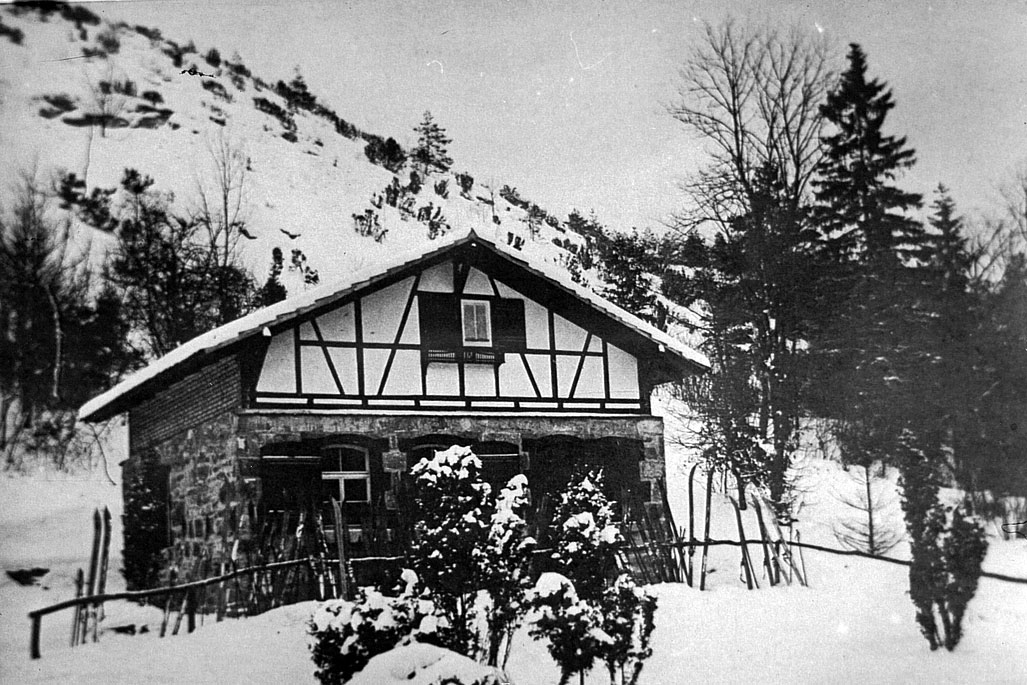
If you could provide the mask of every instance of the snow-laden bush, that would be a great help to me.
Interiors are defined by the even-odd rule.
[[[454,446],[416,464],[411,472],[415,480],[418,519],[414,529],[414,540],[408,557],[412,566],[432,596],[442,614],[448,617],[450,626],[443,645],[475,659],[481,643],[474,627],[475,598],[484,583],[480,559],[489,534],[489,522],[494,511],[489,485],[480,479],[481,463],[469,448]]]
[[[605,590],[600,605],[600,610],[603,617],[602,629],[610,639],[601,651],[613,685],[633,685],[637,682],[645,660],[653,654],[650,642],[653,629],[656,606],[656,598],[637,585],[627,574],[621,574],[613,585]]]
[[[526,480],[523,475],[514,477],[497,498],[493,498],[490,486],[481,480],[481,462],[468,447],[454,446],[418,463],[413,469],[419,515],[409,559],[448,624],[439,632],[442,644],[471,658],[485,657],[489,665],[498,666],[500,653],[508,654],[510,638],[526,609],[524,597],[529,587],[529,563],[534,541],[526,535],[527,525],[520,513],[527,501]]]
[[[569,579],[557,573],[546,573],[539,579],[532,596],[531,604],[537,613],[531,629],[531,636],[547,640],[548,650],[561,671],[561,685],[567,684],[576,672],[582,681],[598,660],[606,664],[611,685],[635,685],[641,673],[644,661],[652,655],[650,641],[654,626],[656,599],[641,588],[627,575],[623,574],[595,600],[581,599]]]
[[[616,569],[615,547],[621,539],[619,531],[614,524],[613,508],[602,491],[602,472],[590,472],[579,481],[571,484],[561,495],[555,509],[551,531],[554,547],[552,558],[557,565],[557,569],[571,580],[580,596],[589,599],[598,599]]]
[[[532,603],[538,614],[530,631],[531,636],[548,640],[547,648],[561,671],[560,685],[566,685],[575,673],[579,674],[583,683],[585,674],[592,669],[596,660],[600,658],[604,648],[612,642],[611,637],[602,630],[602,616],[597,606],[593,603],[580,599],[572,582],[561,574],[547,573],[541,576],[536,586]]]
[[[356,601],[334,600],[323,603],[314,613],[309,624],[309,631],[314,640],[311,648],[313,661],[317,667],[315,675],[323,685],[340,685],[347,682],[375,656],[390,651],[403,642],[418,639],[432,640],[440,622],[434,614],[434,603],[422,596],[416,574],[406,569],[403,574],[405,588],[398,597],[388,597],[372,589],[364,589]]]
[[[522,514],[528,503],[527,480],[522,473],[512,478],[497,497],[485,545],[478,556],[478,562],[481,566],[484,583],[483,588],[489,597],[484,610],[487,628],[485,656],[492,667],[500,665],[499,654],[503,654],[502,665],[505,666],[512,643],[512,637],[527,610],[527,594],[531,586],[530,565],[532,553],[535,548],[535,540],[527,535],[527,524]]]

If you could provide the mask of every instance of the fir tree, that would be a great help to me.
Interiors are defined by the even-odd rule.
[[[430,111],[425,111],[424,118],[419,126],[414,129],[418,136],[418,141],[410,156],[415,166],[421,170],[423,177],[433,172],[444,173],[450,169],[453,161],[448,155],[447,146],[453,141],[446,136],[446,131],[435,122]]]
[[[875,79],[868,81],[866,56],[858,44],[852,43],[848,57],[849,66],[821,109],[821,114],[835,131],[824,138],[826,153],[819,167],[819,177],[814,183],[816,198],[821,206],[820,219],[831,253],[839,259],[871,260],[890,256],[902,259],[916,255],[923,237],[923,227],[904,213],[921,205],[921,195],[900,190],[893,183],[900,171],[913,167],[916,152],[906,146],[906,138],[884,135],[884,125],[887,115],[895,106],[891,91]]]
[[[267,279],[264,284],[257,292],[255,303],[257,307],[265,307],[287,298],[287,291],[280,278],[284,268],[284,259],[282,251],[278,246],[272,249],[272,261]]]

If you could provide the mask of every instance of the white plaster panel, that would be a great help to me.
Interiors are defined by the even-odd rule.
[[[549,339],[548,309],[527,298],[525,305],[526,343],[528,348],[535,349],[550,349]]]
[[[385,387],[384,394],[395,395],[421,395],[421,363],[420,352],[416,350],[397,350]]]
[[[400,322],[414,279],[410,277],[400,282],[364,297],[361,303],[364,342],[391,343],[395,341]]]
[[[467,364],[465,367],[465,391],[467,395],[484,396],[496,396],[495,373],[493,365],[489,364]]]
[[[316,335],[310,323],[308,322],[304,322],[299,326],[300,339],[306,341],[316,341],[317,339]]]
[[[612,398],[634,399],[639,397],[637,359],[614,345],[608,345],[609,373]]]
[[[550,367],[550,358],[548,355],[526,354],[525,357],[537,384],[540,392],[543,397],[550,397],[552,393],[552,389]]]
[[[272,337],[263,364],[256,388],[258,392],[296,392],[293,330],[288,330]]]
[[[570,397],[570,391],[580,358],[579,356],[563,355],[557,355],[557,364],[558,396],[565,398]]]
[[[369,396],[377,394],[389,354],[389,350],[379,349],[367,349],[363,350],[364,358],[365,395]]]
[[[492,296],[494,292],[486,275],[476,268],[471,267],[464,289],[465,294],[485,295]]]
[[[419,287],[420,291],[449,293],[453,292],[453,262],[445,262],[422,271]]]
[[[500,367],[500,380],[499,397],[536,397],[535,392],[528,375],[520,354],[507,354],[504,362]]]
[[[459,385],[458,368],[456,364],[442,363],[433,363],[428,365],[426,380],[427,395],[453,395],[455,396],[459,394]]]
[[[501,297],[515,299],[526,299],[525,296],[515,289],[496,279],[495,282],[498,290]]]
[[[408,344],[420,344],[420,338],[419,308],[415,302],[410,311],[401,338],[401,343]]]
[[[584,363],[574,395],[575,398],[601,398],[605,396],[605,390],[603,372],[603,365],[601,357],[594,356],[592,357],[587,357]]]
[[[345,342],[355,342],[355,331],[354,308],[352,304],[348,304],[317,317],[318,327],[326,341]]]
[[[557,350],[580,350],[583,348],[586,336],[586,331],[582,328],[572,323],[558,314],[554,316],[555,342]]]
[[[358,393],[358,385],[356,355],[356,350],[352,348],[329,348],[329,352],[332,358],[336,371],[339,376],[345,394],[354,395]]]
[[[302,389],[304,393],[325,393],[338,394],[338,389],[331,374],[322,349],[317,347],[301,346],[300,351],[302,382]]]
[[[590,342],[589,349],[590,352],[601,353],[602,351],[602,340],[600,337],[593,334]]]

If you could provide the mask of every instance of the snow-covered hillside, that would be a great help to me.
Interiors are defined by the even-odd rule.
[[[0,37],[0,146],[5,152],[4,176],[0,181],[5,191],[20,171],[34,171],[44,179],[63,170],[86,179],[88,187],[116,187],[126,167],[153,176],[156,189],[175,192],[176,208],[184,213],[198,204],[198,186],[212,187],[214,168],[211,150],[225,141],[246,160],[242,216],[253,239],[242,239],[244,262],[260,277],[268,270],[272,248],[281,247],[288,261],[291,250],[299,248],[326,281],[349,269],[370,265],[389,252],[429,242],[428,216],[451,228],[471,228],[502,242],[523,241],[523,250],[536,250],[557,264],[570,257],[564,248],[584,243],[584,237],[565,230],[554,217],[530,216],[516,195],[501,196],[502,181],[490,188],[479,181],[462,194],[455,172],[468,172],[457,159],[451,173],[430,175],[418,193],[409,195],[405,210],[382,201],[394,173],[369,161],[364,151],[368,141],[346,121],[346,103],[318,103],[320,109],[289,109],[287,102],[256,74],[251,75],[239,59],[221,55],[217,67],[206,59],[212,45],[192,49],[187,37],[162,37],[149,28],[71,22],[56,12],[43,17],[36,11],[13,12],[11,7],[0,9],[5,35]],[[354,215],[363,216],[370,209],[386,234],[380,242],[354,232]],[[104,130],[88,123],[104,107],[113,123]],[[99,249],[110,237],[85,230]],[[408,184],[410,165],[398,171],[399,183]],[[448,198],[440,196],[434,186],[446,180]],[[105,90],[106,104],[99,105],[97,92]],[[18,43],[10,32],[22,32]],[[386,138],[389,131],[371,131]]]

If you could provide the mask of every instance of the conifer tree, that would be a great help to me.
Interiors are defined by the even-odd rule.
[[[833,254],[840,259],[876,259],[885,254],[902,259],[914,255],[924,235],[922,226],[904,213],[921,205],[921,195],[901,190],[893,183],[899,173],[915,164],[915,152],[906,146],[906,138],[886,135],[883,130],[887,115],[895,106],[891,91],[876,79],[868,81],[866,56],[858,44],[852,43],[848,54],[849,66],[821,109],[821,114],[834,129],[833,133],[823,138],[827,150],[819,168],[819,177],[814,183],[816,197],[822,208],[819,213],[821,226]]]
[[[849,67],[821,110],[833,131],[824,138],[826,149],[816,186],[817,211],[826,251],[834,260],[837,274],[829,291],[835,322],[815,341],[827,413],[833,417],[844,461],[866,467],[879,461],[899,468],[903,510],[911,548],[910,591],[920,628],[933,650],[942,645],[953,650],[961,635],[960,620],[973,593],[984,552],[983,531],[960,510],[945,509],[939,497],[948,450],[958,432],[959,396],[952,379],[969,364],[959,326],[965,319],[966,258],[953,203],[942,191],[932,222],[937,233],[931,236],[908,212],[920,206],[921,196],[901,190],[893,183],[901,171],[913,165],[916,155],[903,138],[884,134],[884,123],[895,102],[883,83],[868,79],[865,53],[854,43],[849,52]],[[954,562],[953,548],[968,552],[964,561]]]
[[[421,170],[423,177],[433,172],[445,173],[452,166],[453,160],[448,156],[447,147],[452,141],[446,134],[446,130],[435,122],[430,111],[425,111],[423,120],[414,130],[418,135],[418,141],[410,156],[415,166]]]

